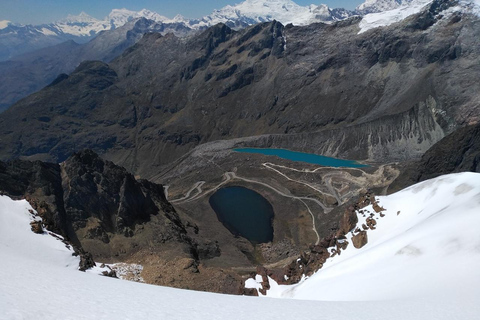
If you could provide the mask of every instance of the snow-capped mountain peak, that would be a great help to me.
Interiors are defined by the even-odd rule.
[[[6,20],[1,20],[0,23],[0,30],[3,29],[7,28],[11,23],[10,21]]]
[[[357,6],[356,10],[365,14],[376,12],[386,11],[398,8],[399,7],[406,4],[408,4],[413,1],[411,0],[366,0],[366,1],[358,6]]]
[[[290,0],[247,0],[235,5],[228,5],[221,9],[214,11],[211,15],[205,16],[199,26],[206,26],[222,22],[232,26],[252,24],[276,20],[284,24],[292,23],[296,25],[306,25],[315,22],[327,22],[337,20],[332,14],[330,8],[324,4],[318,5],[301,6]]]
[[[132,11],[124,8],[122,9],[113,9],[109,15],[104,19],[112,25],[112,28],[117,28],[125,24],[130,21],[143,17],[157,22],[164,22],[170,19],[157,13],[146,9],[143,9],[139,11]]]
[[[73,15],[69,14],[66,18],[63,19],[58,21],[57,23],[71,24],[78,23],[96,23],[101,21],[93,17],[82,11],[79,15]]]
[[[366,14],[360,23],[361,33],[371,29],[389,25],[402,20],[413,14],[420,12],[428,3],[432,2],[432,0],[366,0],[368,1],[361,5],[356,9]]]
[[[112,27],[117,28],[134,19],[134,17],[138,16],[138,12],[132,11],[125,8],[121,9],[113,9],[110,13],[104,20],[110,22],[112,26]]]

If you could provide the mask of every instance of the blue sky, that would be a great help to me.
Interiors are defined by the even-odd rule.
[[[203,16],[211,13],[213,9],[219,9],[225,5],[238,3],[244,0],[207,0],[203,1],[181,0],[0,0],[0,20],[8,20],[19,23],[26,24],[35,24],[52,22],[65,17],[69,14],[79,14],[82,10],[94,17],[100,19],[106,16],[113,8],[125,8],[138,11],[144,8],[151,10],[168,17],[172,17],[179,13],[189,18],[194,18]],[[324,3],[328,5],[332,8],[341,7],[352,9],[364,1],[360,0],[293,0],[298,4],[303,5]]]

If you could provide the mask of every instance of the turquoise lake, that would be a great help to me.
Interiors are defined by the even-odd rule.
[[[279,157],[285,159],[293,161],[310,163],[311,164],[334,167],[347,167],[354,168],[365,167],[368,165],[364,165],[352,160],[346,160],[333,158],[314,154],[298,152],[288,150],[284,149],[258,148],[238,148],[233,150],[237,152],[248,153],[253,153]]]
[[[247,188],[236,186],[222,188],[217,191],[210,197],[209,202],[216,214],[219,221],[233,234],[237,236],[242,236],[254,244],[270,242],[273,238],[273,230],[272,221],[274,216],[274,212],[271,204],[263,196],[256,192]]]

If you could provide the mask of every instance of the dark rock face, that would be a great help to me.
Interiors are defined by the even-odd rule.
[[[420,160],[409,164],[404,171],[393,183],[389,188],[389,192],[394,192],[416,183],[442,175],[452,173],[468,171],[473,172],[480,172],[480,124],[460,128],[437,143],[424,154]]]
[[[426,28],[411,28],[412,23],[421,18],[421,13],[395,25],[358,34],[358,19],[354,18],[329,25],[315,24],[303,27],[284,27],[276,22],[261,24],[236,32],[221,24],[187,40],[168,35],[148,34],[111,63],[102,67],[111,71],[98,74],[99,63],[84,65],[67,78],[23,100],[0,116],[1,133],[0,158],[5,160],[21,156],[52,161],[61,161],[74,151],[88,147],[138,175],[148,178],[162,166],[178,159],[200,143],[264,134],[251,142],[256,146],[274,146],[321,153],[330,156],[387,161],[418,157],[446,134],[467,123],[478,121],[478,105],[474,103],[480,90],[477,78],[480,68],[476,59],[480,53],[476,38],[480,24],[477,18],[463,14],[459,21],[434,10],[435,24]]]
[[[353,230],[358,222],[358,217],[356,213],[355,209],[353,206],[349,206],[351,207],[348,207],[341,219],[340,223],[340,227],[337,233],[339,235],[344,235]]]
[[[88,218],[93,217],[102,221],[102,228],[105,232],[129,234],[127,228],[139,223],[148,221],[151,215],[159,214],[159,210],[151,198],[143,193],[142,186],[135,178],[124,169],[109,162],[104,161],[91,151],[85,151],[74,155],[61,164],[63,189],[65,190],[63,195],[66,212],[75,229],[77,225],[82,226]]]
[[[96,266],[96,264],[91,253],[84,252],[84,251],[80,249],[76,252],[80,257],[79,270],[81,271],[85,271]]]
[[[17,161],[0,164],[0,189],[3,193],[16,198],[25,197],[37,211],[48,229],[60,234],[80,248],[89,239],[108,243],[111,237],[118,235],[128,238],[134,236],[136,226],[143,224],[155,216],[165,225],[157,230],[159,238],[164,237],[165,241],[179,241],[193,247],[187,238],[185,228],[173,207],[166,201],[162,186],[146,181],[138,181],[124,169],[102,159],[92,151],[86,150],[75,154],[59,165],[39,162]],[[95,254],[96,250],[89,247],[89,251]],[[89,260],[88,256],[85,260],[87,265]]]

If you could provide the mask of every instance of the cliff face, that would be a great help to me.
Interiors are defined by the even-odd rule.
[[[146,181],[138,181],[124,169],[100,158],[89,149],[75,154],[59,165],[37,161],[33,162],[18,160],[6,163],[0,163],[0,190],[9,196],[27,198],[39,213],[48,229],[61,234],[77,245],[86,249],[96,255],[114,255],[119,252],[101,252],[93,245],[99,241],[108,244],[112,239],[133,237],[141,226],[155,218],[158,237],[165,241],[182,242],[186,245],[191,245],[191,239],[187,238],[185,228],[174,209],[165,198],[162,186]]]
[[[275,145],[301,151],[317,152],[332,156],[388,161],[418,157],[437,141],[458,127],[478,121],[479,64],[477,58],[480,53],[477,37],[480,25],[477,17],[466,14],[442,12],[456,1],[436,1],[426,11],[393,25],[359,34],[358,17],[330,25],[314,24],[304,27],[284,26],[276,22],[261,24],[237,32],[219,24],[192,38],[182,40],[172,35],[148,34],[111,63],[89,62],[81,64],[71,75],[58,78],[52,85],[20,102],[0,115],[1,134],[0,159],[20,158],[62,161],[75,150],[90,148],[141,177],[150,177],[159,171],[160,167],[177,159],[199,144],[212,141],[254,136],[255,146]]]
[[[437,177],[441,175],[460,172],[480,172],[480,125],[479,124],[461,128],[448,135],[437,143],[424,154],[420,160],[407,164],[403,174],[396,179],[389,188],[389,192],[394,192],[400,190],[418,182]]]

